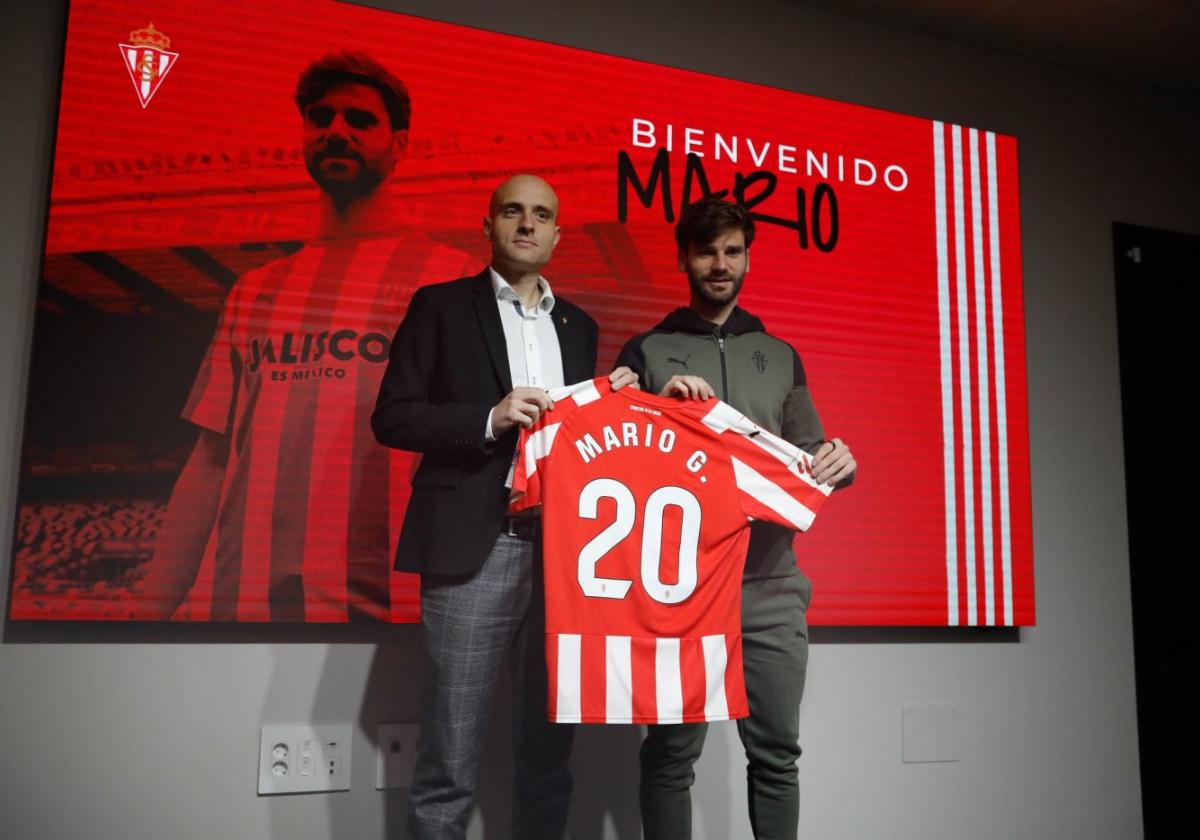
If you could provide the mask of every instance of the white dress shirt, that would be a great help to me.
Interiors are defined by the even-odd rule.
[[[513,388],[527,386],[550,390],[565,384],[562,366],[561,351],[551,315],[555,300],[547,279],[539,277],[540,298],[533,308],[527,308],[515,290],[494,269],[488,267],[505,339],[512,384]],[[496,440],[492,430],[492,412],[489,413],[485,435],[488,441]]]

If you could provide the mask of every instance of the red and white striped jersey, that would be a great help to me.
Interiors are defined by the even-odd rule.
[[[702,402],[660,397],[629,388],[611,393],[606,377],[550,392],[556,406],[520,437],[513,477],[513,510],[542,505],[550,720],[565,723],[679,723],[734,719],[748,715],[741,659],[740,595],[742,571],[752,518],[806,531],[831,489],[811,479],[811,456],[754,424],[733,407],[714,399]]]
[[[417,587],[398,585],[390,569],[408,497],[414,455],[378,445],[369,425],[393,334],[417,285],[461,275],[467,256],[422,238],[374,238],[314,245],[239,278],[225,302],[218,326],[183,413],[192,423],[230,437],[230,450],[214,529],[189,605],[193,619],[346,621],[349,607],[384,620],[411,619],[416,613]]]

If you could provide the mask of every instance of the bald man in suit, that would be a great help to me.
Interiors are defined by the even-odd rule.
[[[552,406],[546,390],[594,376],[598,329],[588,314],[552,292],[541,272],[559,241],[558,198],[549,184],[533,175],[517,175],[494,191],[482,229],[492,248],[491,265],[478,275],[418,289],[395,336],[372,422],[377,439],[385,445],[422,452],[397,552],[396,568],[420,574],[425,662],[420,743],[410,799],[409,833],[415,839],[464,837],[493,688],[501,664],[512,653],[515,772],[512,837],[559,838],[564,830],[571,780],[567,766],[574,727],[547,723],[539,519],[508,515],[505,481],[519,431]],[[626,367],[610,375],[615,388],[637,381]]]

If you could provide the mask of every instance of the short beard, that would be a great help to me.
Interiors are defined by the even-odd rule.
[[[358,177],[348,181],[338,180],[326,180],[321,178],[319,173],[310,169],[310,173],[318,185],[333,201],[338,208],[343,209],[373,193],[383,181],[374,173],[365,171]]]
[[[306,164],[307,170],[314,181],[333,201],[338,208],[342,209],[374,192],[384,180],[381,176],[367,167],[363,158],[343,144],[328,147],[317,153]],[[356,177],[346,180],[325,177],[320,166],[325,157],[346,157],[355,161],[358,167],[358,173]]]
[[[732,282],[729,293],[725,295],[716,296],[704,281],[713,275],[705,275],[698,277],[688,274],[689,285],[691,292],[694,297],[714,306],[721,307],[738,297],[744,281],[745,274],[744,272],[739,276],[727,275]]]

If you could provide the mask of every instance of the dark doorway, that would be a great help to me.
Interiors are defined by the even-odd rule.
[[[1197,345],[1200,340],[1195,290],[1200,278],[1200,237],[1115,223],[1114,242],[1136,678],[1144,827],[1148,840],[1179,837],[1180,827],[1193,822],[1196,772],[1200,739],[1197,735],[1195,679],[1200,661],[1200,565],[1197,561],[1197,523],[1200,519],[1191,451],[1196,444],[1195,397],[1197,390]]]

